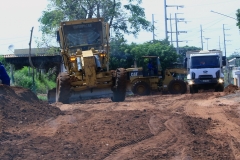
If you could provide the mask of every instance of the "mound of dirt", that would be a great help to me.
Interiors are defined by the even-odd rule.
[[[36,122],[40,123],[50,118],[54,118],[58,116],[59,115],[63,114],[61,110],[59,108],[52,106],[48,105],[46,102],[40,101],[36,95],[30,90],[19,87],[9,86],[0,84],[0,101],[1,99],[0,108],[0,133],[3,132],[6,127],[10,127],[19,126]]]
[[[230,94],[231,93],[235,93],[237,89],[238,90],[239,89],[238,86],[231,84],[229,84],[226,88],[225,86],[224,92]]]

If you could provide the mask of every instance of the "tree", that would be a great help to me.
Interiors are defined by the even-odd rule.
[[[236,66],[240,66],[240,53],[239,52],[235,52],[233,53],[228,57],[227,58],[228,61],[231,60],[229,63],[229,65]]]
[[[201,48],[193,46],[189,46],[187,45],[183,47],[180,47],[180,51],[179,60],[177,60],[181,63],[183,63],[186,56],[186,52],[188,51],[192,51],[201,50]]]
[[[236,14],[237,18],[237,24],[236,24],[239,28],[240,30],[240,9],[238,9]]]
[[[134,57],[138,62],[138,63],[143,64],[143,59],[140,57],[145,56],[158,56],[160,57],[161,65],[163,70],[167,68],[167,67],[171,67],[172,63],[177,61],[178,56],[173,46],[169,44],[169,42],[165,40],[154,40],[156,41],[151,41],[144,43],[140,45],[132,44],[132,46],[133,46],[131,50],[129,50],[130,54],[132,54]]]
[[[115,67],[123,66],[124,68],[128,68],[132,65],[134,64],[134,60],[136,60],[139,67],[143,67],[142,65],[147,62],[142,62],[145,60],[141,57],[144,56],[159,56],[160,58],[162,68],[164,69],[171,66],[172,62],[176,62],[178,57],[178,56],[175,49],[172,45],[169,45],[169,42],[165,40],[159,41],[161,40],[158,40],[146,42],[142,44],[130,43],[132,44],[127,44],[125,40],[123,39],[114,39],[114,40],[111,44],[111,46],[110,67],[117,68]]]
[[[52,35],[57,29],[61,21],[66,21],[71,20],[93,18],[98,18],[103,17],[113,30],[116,35],[125,34],[132,34],[136,36],[140,31],[142,29],[150,31],[151,27],[150,22],[145,19],[145,15],[144,8],[140,7],[142,0],[128,0],[128,4],[122,4],[120,0],[49,0],[50,2],[47,8],[39,19],[40,24],[41,24],[40,28],[43,34]]]
[[[124,38],[123,36],[120,36],[112,38],[110,44],[111,48],[110,61],[110,68],[112,69],[120,67],[127,68],[132,67],[130,66],[134,63],[134,59],[132,55],[127,53],[126,50],[129,48],[131,48],[131,45],[127,44],[127,42]]]

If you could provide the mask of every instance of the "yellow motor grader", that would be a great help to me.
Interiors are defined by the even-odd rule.
[[[174,94],[183,94],[187,92],[187,86],[182,77],[187,74],[187,70],[184,68],[168,68],[164,70],[164,73],[162,70],[159,57],[157,56],[143,56],[141,62],[143,62],[139,65],[144,67],[137,67],[137,63],[135,61],[134,67],[130,68],[127,68],[128,85],[127,90],[133,92],[133,94],[138,95],[149,95],[152,91],[156,90],[160,91],[165,94],[167,93]],[[149,68],[146,62],[151,63],[152,67],[152,69]]]
[[[61,49],[61,53],[63,64],[61,67],[61,71],[57,78],[57,87],[52,90],[48,91],[48,102],[57,102],[68,103],[72,101],[94,98],[105,97],[111,97],[112,101],[117,102],[124,101],[125,99],[127,79],[126,72],[125,68],[118,68],[115,70],[110,71],[108,66],[109,62],[109,27],[108,23],[104,22],[104,18],[92,18],[94,19],[75,20],[73,21],[61,22],[60,27],[57,33],[57,39],[60,45]]]

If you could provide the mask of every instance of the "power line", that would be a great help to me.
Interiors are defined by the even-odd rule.
[[[191,5],[187,7],[194,7],[207,6],[207,5],[211,6],[217,4],[229,3],[235,1],[240,1],[238,0],[233,0],[231,1],[227,0],[227,1],[219,3],[220,2],[215,3],[211,3],[199,5]]]

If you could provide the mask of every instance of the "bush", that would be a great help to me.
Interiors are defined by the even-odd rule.
[[[56,87],[56,83],[54,79],[56,78],[51,77],[51,80],[46,77],[48,77],[47,74],[43,74],[39,77],[40,76],[36,76],[36,69],[35,72],[34,80],[35,84],[35,88],[33,88],[33,84],[32,69],[31,69],[29,73],[29,69],[28,67],[24,67],[23,69],[17,71],[16,70],[14,74],[15,84],[13,85],[19,86],[30,89],[33,91],[34,91],[39,94],[46,94],[48,90],[52,89],[52,88]],[[39,74],[38,72],[37,74]]]

